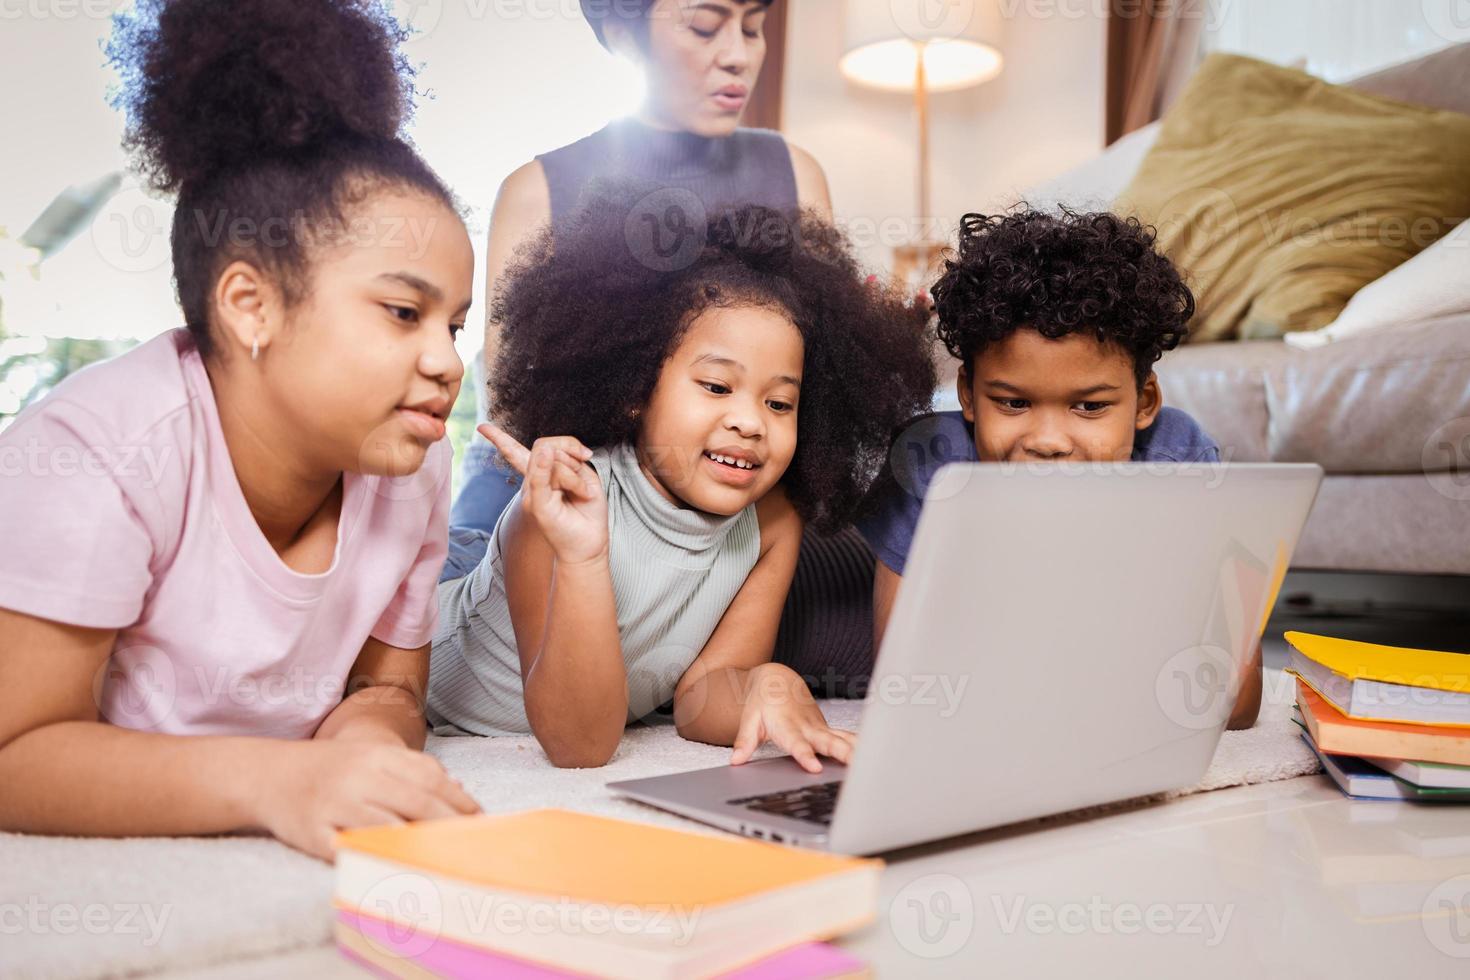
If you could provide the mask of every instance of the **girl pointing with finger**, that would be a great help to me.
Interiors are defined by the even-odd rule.
[[[865,282],[839,233],[814,216],[797,217],[755,206],[714,216],[675,257],[637,247],[638,205],[606,197],[594,202],[570,231],[543,234],[514,266],[492,311],[504,334],[494,374],[498,424],[481,429],[526,481],[491,532],[485,557],[467,575],[440,584],[440,625],[432,648],[428,717],[441,733],[535,734],[551,761],[560,766],[599,766],[611,759],[625,726],[672,700],[678,731],[688,739],[735,746],[733,761],[742,763],[764,741],[772,741],[815,772],[818,753],[846,761],[852,736],[829,728],[798,674],[770,661],[805,522],[824,531],[850,522],[887,451],[891,432],[928,405],[934,385],[926,314]]]

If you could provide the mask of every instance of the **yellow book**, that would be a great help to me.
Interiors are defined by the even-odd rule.
[[[1284,635],[1291,647],[1287,667],[1339,711],[1350,718],[1401,723],[1461,727],[1470,726],[1470,655],[1393,647],[1290,631]]]
[[[718,975],[798,943],[832,938],[865,925],[875,917],[881,860],[850,858],[726,836],[690,832],[555,809],[490,816],[483,815],[349,830],[338,835],[334,903],[341,909],[369,914],[409,930],[430,947],[441,937],[566,970],[606,976],[689,978]]]

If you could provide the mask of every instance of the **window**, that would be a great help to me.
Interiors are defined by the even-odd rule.
[[[106,100],[116,81],[103,56],[111,17],[87,16],[106,4],[67,7],[39,4],[4,22],[6,57],[0,61],[7,125],[5,181],[0,186],[0,427],[72,369],[180,325],[171,282],[168,236],[172,202],[151,198],[129,174],[68,242],[39,262],[18,241],[37,216],[69,188],[80,199],[127,168],[120,144],[125,122]],[[534,156],[592,132],[637,105],[642,89],[637,71],[603,51],[582,18],[577,0],[474,0],[461,4],[432,0],[396,0],[394,13],[415,32],[405,52],[419,66],[417,111],[407,135],[471,211],[469,231],[482,259],[488,214],[501,179]],[[479,350],[483,317],[483,262],[477,262],[476,306],[459,346],[467,363]]]
[[[1203,44],[1206,51],[1225,51],[1301,68],[1328,81],[1338,83],[1470,39],[1470,2],[1463,0],[1253,0],[1213,0]]]

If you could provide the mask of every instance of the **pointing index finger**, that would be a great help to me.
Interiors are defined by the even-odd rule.
[[[487,422],[477,426],[477,431],[492,443],[504,458],[523,478],[526,474],[530,455],[529,450],[513,437],[492,423]]]

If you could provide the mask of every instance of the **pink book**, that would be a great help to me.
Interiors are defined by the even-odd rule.
[[[410,930],[405,934],[386,921],[338,908],[336,936],[340,953],[381,976],[453,980],[494,977],[500,980],[578,980],[584,976],[440,937],[425,946],[424,937]],[[812,942],[791,947],[757,962],[720,975],[719,980],[809,980],[867,975],[866,964],[828,943]]]

